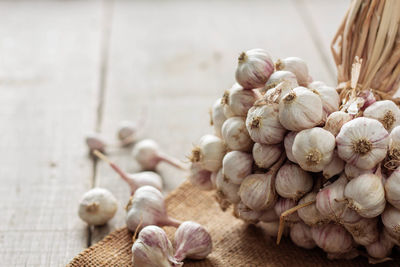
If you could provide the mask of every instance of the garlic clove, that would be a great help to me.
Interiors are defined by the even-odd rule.
[[[390,132],[393,128],[400,125],[400,110],[394,102],[390,100],[380,100],[382,101],[377,101],[366,108],[363,113],[364,117],[375,119],[382,123],[386,130]]]
[[[274,207],[275,212],[279,218],[282,214],[282,213],[296,206],[298,204],[293,199],[283,198],[279,198],[275,204]],[[288,222],[296,222],[300,221],[297,211],[285,217],[285,221]]]
[[[366,169],[368,170],[361,169],[351,164],[347,163],[345,165],[345,171],[346,177],[350,180],[359,176],[363,174],[372,173],[376,172],[375,171],[375,168],[371,169]]]
[[[277,71],[284,70],[289,71],[295,74],[296,77],[299,85],[303,86],[307,86],[312,80],[308,72],[308,68],[305,62],[305,61],[300,58],[296,57],[287,57],[289,58],[282,59],[278,59],[275,64],[275,67]]]
[[[271,166],[279,159],[282,153],[282,148],[281,144],[272,145],[268,145],[257,143],[255,143],[252,150],[252,155],[254,159],[256,165],[260,168],[268,169]]]
[[[221,103],[222,99],[223,98],[218,98],[214,103],[211,110],[211,125],[213,126],[215,135],[221,138],[222,136],[222,126],[226,119],[227,119],[224,113],[224,105]]]
[[[330,223],[325,225],[312,227],[311,230],[312,236],[317,246],[324,250],[325,252],[339,254],[345,253],[351,251],[353,247],[353,240],[351,235],[341,226],[334,224]]]
[[[345,162],[341,159],[338,156],[336,150],[335,152],[332,159],[330,163],[327,164],[323,170],[323,175],[325,179],[329,179],[336,175],[341,174],[343,171],[345,166]]]
[[[187,258],[199,260],[200,259],[204,259],[211,253],[212,249],[212,240],[210,235],[206,229],[201,225],[195,222],[190,221],[186,221],[181,224],[176,231],[174,239],[176,245],[175,258],[178,261],[183,261],[183,259]]]
[[[268,93],[270,89],[277,87],[279,83],[285,82],[292,89],[299,86],[297,82],[297,78],[296,77],[293,73],[289,71],[282,70],[280,71],[276,71],[272,73],[265,85],[262,91]]]
[[[262,211],[260,216],[259,219],[260,221],[264,222],[268,222],[279,221],[279,217],[276,213],[274,207],[267,209]]]
[[[366,249],[369,255],[374,258],[379,259],[388,257],[391,253],[394,246],[394,243],[385,229],[379,234],[379,239],[377,240],[373,243],[366,246]]]
[[[251,151],[253,143],[246,128],[245,120],[241,117],[231,117],[225,121],[222,127],[222,133],[223,139],[228,148],[232,150],[236,150],[246,152]]]
[[[104,152],[107,145],[106,141],[104,139],[99,133],[92,132],[87,134],[86,135],[85,141],[90,151],[98,150],[102,152]]]
[[[384,211],[381,216],[382,222],[385,228],[392,238],[392,240],[396,242],[396,246],[400,244],[400,210],[399,210],[394,207],[390,205],[387,205]]]
[[[384,159],[386,155],[388,143],[389,143],[388,133],[380,122],[374,119],[359,117],[344,124],[336,138],[338,153],[339,157],[346,161],[348,163],[352,164],[361,169],[371,169]]]
[[[313,184],[313,180],[310,174],[305,171],[295,164],[289,163],[285,163],[279,170],[276,177],[275,182],[275,187],[277,192],[280,196],[284,198],[288,198],[292,199],[296,201],[312,189]]]
[[[332,133],[335,137],[339,133],[343,125],[352,119],[351,115],[342,111],[335,111],[328,116],[324,127],[323,128],[328,131]]]
[[[239,195],[239,191],[240,185],[232,183],[225,175],[224,176],[221,168],[217,173],[216,177],[216,181],[217,195],[222,199],[220,200],[225,200],[229,202],[230,204],[234,204],[239,203],[240,199]]]
[[[386,200],[397,209],[400,209],[400,167],[398,167],[389,177],[384,185],[386,196]]]
[[[303,248],[310,249],[314,248],[316,246],[315,242],[312,237],[311,230],[311,228],[307,225],[300,221],[300,222],[293,224],[290,229],[290,237],[293,243],[298,246]]]
[[[247,114],[248,110],[252,107],[254,103],[258,98],[256,93],[252,90],[246,90],[238,84],[236,82],[228,91],[224,93],[223,97],[221,102],[226,110],[224,114],[238,116],[245,117]],[[231,117],[233,116],[228,116]]]
[[[347,179],[342,175],[336,181],[329,185],[321,189],[318,193],[316,197],[316,207],[323,217],[329,218],[331,220],[335,221],[339,221],[342,215],[346,208],[346,204],[344,200],[344,190],[347,183]]]
[[[235,184],[241,184],[244,178],[251,174],[252,170],[253,160],[251,154],[239,151],[232,151],[227,153],[223,159],[222,170],[225,177],[229,179],[229,181]]]
[[[265,50],[261,49],[254,49],[241,53],[238,59],[238,64],[235,75],[236,81],[245,89],[251,89],[256,88],[263,87],[274,70],[274,65],[272,60],[269,54]]]
[[[298,132],[290,132],[285,136],[284,141],[284,145],[287,158],[291,161],[295,163],[297,163],[296,158],[295,160],[294,156],[292,152],[292,149],[294,141],[295,138]]]
[[[240,186],[239,194],[241,199],[243,203],[251,209],[257,211],[265,210],[272,207],[275,203],[277,197],[276,192],[274,186],[274,176],[270,173],[265,174],[251,174],[245,178]]]
[[[279,119],[281,124],[287,129],[293,131],[298,131],[306,129],[311,128],[320,124],[323,118],[323,113],[322,102],[319,96],[311,91],[307,88],[303,87],[296,87],[290,92],[283,96],[279,103]]]
[[[210,171],[203,169],[202,168],[201,164],[197,163],[192,163],[190,169],[190,175],[189,173],[188,179],[193,185],[202,190],[210,190],[214,189],[214,185],[212,181],[211,182],[211,177],[212,173]]]
[[[292,151],[293,155],[298,163],[302,169],[313,172],[319,172],[323,170],[331,161],[333,156],[335,145],[335,137],[329,132],[321,128],[315,127],[315,128],[304,130],[299,132],[296,136],[293,144]]]
[[[243,202],[239,202],[236,206],[235,204],[235,209],[234,211],[238,218],[239,218],[247,222],[248,223],[254,224],[258,222],[260,217],[263,213],[263,211],[255,211],[246,206]]]
[[[202,137],[201,138],[197,146],[193,148],[191,157],[190,158],[191,162],[195,163],[199,163],[202,168],[211,172],[218,171],[222,166],[222,160],[226,152],[226,148],[222,139],[216,136],[207,134]]]
[[[297,210],[298,215],[303,222],[310,226],[325,224],[328,220],[325,216],[320,213],[317,208],[315,203],[312,204]],[[301,199],[300,200],[298,204],[301,205],[316,200],[317,193],[315,192],[310,192]]]

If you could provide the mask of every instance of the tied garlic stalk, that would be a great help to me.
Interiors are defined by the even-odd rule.
[[[245,120],[241,117],[231,117],[225,121],[222,127],[222,133],[223,139],[230,150],[235,150],[247,152],[251,150],[253,143],[246,128]]]
[[[280,197],[276,203],[275,202],[274,208],[275,212],[279,218],[285,211],[295,207],[297,204],[293,199],[281,198]],[[285,222],[289,222],[291,223],[300,221],[300,219],[296,211],[285,217]]]
[[[251,155],[247,153],[238,151],[232,151],[227,153],[223,159],[222,170],[224,176],[231,182],[235,184],[241,184],[244,178],[251,174],[252,170],[253,159]]]
[[[281,71],[279,70],[284,70],[289,71],[295,74],[296,77],[299,85],[303,86],[307,86],[312,80],[313,79],[309,76],[308,69],[308,68],[304,60],[300,58],[296,57],[287,57],[289,58],[282,59],[278,59],[276,63],[275,64],[276,70]]]
[[[297,78],[296,77],[292,72],[288,71],[277,71],[273,73],[272,73],[264,87],[262,91],[268,93],[269,90],[276,87],[279,84],[283,82],[287,83],[290,88],[292,89],[299,86],[297,82]]]
[[[312,189],[313,184],[313,180],[310,174],[305,171],[295,164],[289,163],[285,163],[279,170],[276,176],[275,185],[276,191],[281,197],[288,198],[292,199],[296,201],[301,198],[301,197]]]
[[[257,99],[256,93],[252,90],[246,90],[242,88],[239,84],[235,83],[232,88],[226,91],[222,97],[221,102],[224,108],[224,113],[226,117],[239,116],[244,117]]]
[[[222,167],[222,160],[225,154],[226,149],[224,144],[222,140],[218,137],[213,135],[204,135],[200,140],[198,146],[194,147],[190,159],[192,163],[196,163],[200,164],[201,168],[212,172],[217,171]]]
[[[377,101],[365,109],[362,116],[370,118],[375,119],[382,123],[386,130],[390,132],[393,128],[399,125],[400,125],[400,111],[399,109],[393,101],[389,100],[380,100],[382,101]]]
[[[282,148],[280,144],[272,145],[267,145],[256,143],[255,143],[253,147],[252,154],[255,163],[259,168],[263,168],[266,169],[273,165],[280,157],[282,153]]]

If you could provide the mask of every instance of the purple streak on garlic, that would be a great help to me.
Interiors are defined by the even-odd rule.
[[[136,239],[132,247],[132,262],[134,266],[149,267],[172,267],[183,266],[183,263],[175,260],[173,254],[173,249],[172,245],[163,229],[152,225],[153,226],[148,226],[142,229],[139,234],[138,239]]]
[[[359,117],[344,124],[336,138],[338,153],[339,157],[346,161],[348,163],[352,164],[361,169],[371,169],[374,167],[385,158],[389,141],[389,134],[380,122],[374,119]]]
[[[284,141],[284,145],[287,158],[291,161],[295,163],[297,163],[296,158],[295,160],[294,156],[292,152],[292,149],[294,141],[295,138],[298,132],[290,132],[285,136]]]
[[[392,240],[396,242],[396,245],[399,245],[400,241],[400,210],[399,210],[394,207],[390,205],[387,205],[384,211],[381,216],[383,224],[385,228],[388,232],[392,238]]]
[[[274,187],[275,179],[274,175],[270,173],[264,174],[254,174],[250,175],[245,178],[240,186],[239,194],[241,199],[244,204],[253,210],[258,211],[264,210],[272,207],[275,203],[277,197],[276,192]]]
[[[339,133],[343,125],[352,119],[351,115],[342,111],[335,111],[328,116],[324,127],[323,128],[328,131],[332,133],[335,137]]]
[[[330,114],[339,110],[339,106],[340,100],[339,95],[336,90],[335,88],[329,86],[323,85],[313,84],[314,82],[309,85],[310,90],[320,96],[322,102],[324,115],[322,117],[327,118]]]
[[[290,237],[293,243],[298,246],[301,247],[308,249],[312,249],[316,246],[315,242],[312,237],[311,230],[311,228],[307,225],[300,221],[300,222],[293,224],[290,229]]]
[[[345,165],[345,171],[346,177],[350,180],[364,174],[373,173],[374,173],[376,169],[375,168],[371,169],[366,169],[368,170],[361,169],[351,164],[347,163]]]
[[[241,184],[244,178],[251,174],[252,170],[253,163],[253,159],[251,154],[239,151],[231,151],[226,154],[223,159],[222,170],[225,177],[229,179],[229,181],[235,184]]]
[[[313,179],[310,174],[305,171],[295,164],[289,163],[285,163],[279,170],[276,177],[275,182],[275,187],[277,192],[281,197],[288,198],[292,199],[296,201],[299,199],[312,189],[313,183]]]
[[[386,196],[386,200],[397,209],[400,209],[400,167],[398,167],[389,177],[384,185]]]
[[[292,89],[299,86],[297,80],[296,76],[291,72],[289,71],[277,71],[273,73],[272,73],[270,77],[266,83],[262,91],[268,93],[273,88],[277,87],[279,83],[285,82]]]
[[[293,199],[283,198],[279,198],[275,204],[274,207],[275,212],[279,218],[282,214],[282,213],[296,206],[298,204]],[[286,217],[285,216],[285,221],[288,222],[296,222],[300,221],[297,211],[293,213]]]
[[[331,253],[340,253],[340,254],[348,252],[352,250],[353,246],[353,240],[351,235],[341,226],[332,223],[324,225],[312,227],[311,231],[313,239],[318,246],[326,252]]]
[[[222,98],[218,98],[214,103],[211,110],[211,125],[213,126],[215,135],[221,138],[222,136],[222,126],[226,119],[227,119],[224,113],[224,106],[221,101],[222,101]]]
[[[377,241],[379,236],[378,223],[378,218],[361,218],[358,222],[352,223],[344,223],[343,225],[346,229],[352,236],[355,242],[360,245],[367,246]]]
[[[268,222],[279,221],[279,217],[276,213],[274,207],[267,209],[262,211],[261,216],[260,214],[259,220],[263,222]]]
[[[394,243],[385,228],[379,235],[379,239],[375,242],[366,246],[366,249],[369,255],[370,256],[376,259],[379,259],[388,257],[391,253],[394,246]]]
[[[260,217],[263,213],[263,211],[255,211],[246,206],[243,202],[239,202],[236,206],[235,204],[235,212],[237,216],[237,217],[249,223],[253,223],[254,224],[258,222]]]
[[[343,175],[333,183],[321,189],[318,193],[316,197],[316,207],[321,214],[325,217],[337,222],[341,217],[346,208],[346,203],[343,201],[339,201],[344,199],[344,190],[347,183],[347,179]]]
[[[325,179],[329,179],[336,175],[341,174],[343,171],[345,166],[345,162],[341,159],[338,156],[336,151],[335,151],[332,159],[331,162],[326,165],[323,170],[323,175]]]
[[[295,89],[283,96],[279,103],[279,119],[281,124],[287,129],[293,131],[298,131],[306,129],[311,128],[320,124],[323,118],[323,111],[321,98],[316,94],[311,91],[307,88],[303,87],[296,87]]]
[[[254,103],[258,98],[256,93],[252,90],[246,90],[242,88],[239,84],[235,83],[232,88],[228,90],[228,93],[225,93],[221,101],[224,106],[224,110],[227,108],[226,115],[230,115],[231,113],[235,116],[239,116],[244,117],[247,115],[248,110],[252,107]]]
[[[188,179],[191,183],[193,185],[198,188],[202,190],[210,190],[214,189],[214,185],[212,181],[211,182],[211,177],[212,173],[209,171],[202,168],[201,164],[197,163],[192,163],[190,167],[190,173],[188,177]]]
[[[102,152],[104,152],[107,145],[106,142],[102,136],[98,133],[93,132],[86,134],[86,136],[85,141],[90,151],[98,150]]]
[[[276,69],[277,71],[284,70],[292,72],[296,77],[299,85],[302,86],[307,86],[311,81],[312,83],[312,79],[309,75],[308,68],[304,60],[300,58],[296,57],[287,57],[289,58],[282,59],[278,59],[275,64]]]
[[[251,151],[253,143],[246,128],[245,120],[241,117],[231,117],[225,121],[222,127],[222,133],[223,139],[229,149],[247,152]]]
[[[314,203],[310,205],[302,208],[297,211],[298,215],[303,222],[310,226],[312,226],[324,224],[329,220],[319,212],[317,208],[315,203]],[[315,192],[310,192],[301,199],[300,198],[299,205],[304,204],[316,200],[317,193]]]
[[[217,193],[220,198],[227,201],[232,204],[234,204],[239,203],[240,199],[239,195],[239,191],[240,185],[235,184],[230,182],[228,178],[223,175],[222,169],[220,169],[217,174],[216,177],[216,181]]]
[[[225,154],[226,150],[225,144],[222,139],[216,136],[207,134],[202,137],[201,138],[198,145],[193,148],[191,157],[190,158],[191,162],[200,164],[201,168],[212,172],[217,171],[222,167],[222,160]]]
[[[333,157],[335,146],[335,138],[330,132],[318,127],[314,128],[300,131],[296,136],[292,147],[292,151],[293,155],[298,163],[302,169],[313,172],[319,172],[323,170],[331,161]]]
[[[279,220],[275,220],[277,221],[267,222],[261,222],[258,224],[262,230],[265,235],[269,237],[275,237],[278,235],[279,225]],[[287,233],[288,228],[286,226],[284,233],[285,236]]]
[[[386,130],[390,132],[393,128],[399,125],[400,125],[400,110],[394,102],[390,100],[380,100],[382,101],[377,101],[365,109],[362,116],[370,118],[375,119],[382,123]]]
[[[265,50],[261,49],[253,49],[241,53],[238,59],[238,64],[235,75],[237,82],[245,89],[250,89],[262,87],[264,86],[270,76],[274,71],[274,65],[272,60],[269,54]]]
[[[279,121],[279,105],[274,103],[260,103],[252,107],[249,111],[246,120],[246,126],[250,136],[253,141],[258,143],[265,144],[277,144],[282,142],[285,136],[286,130]]]
[[[201,225],[195,222],[190,221],[186,221],[181,224],[176,231],[174,239],[176,249],[175,254],[175,259],[178,261],[182,261],[186,258],[193,259],[204,259],[211,253],[212,249],[212,240],[210,235],[206,229]]]
[[[282,153],[282,148],[281,144],[271,145],[266,145],[258,143],[255,143],[253,147],[252,154],[253,157],[256,164],[259,168],[263,168],[267,169],[275,163],[280,157]]]

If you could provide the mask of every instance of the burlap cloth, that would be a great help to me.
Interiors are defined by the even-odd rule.
[[[368,265],[367,259],[359,257],[351,261],[338,260],[334,261],[327,260],[325,254],[319,249],[307,250],[296,247],[286,238],[278,247],[275,243],[275,239],[265,236],[259,228],[253,225],[248,225],[233,217],[230,211],[222,212],[210,192],[203,192],[185,182],[167,197],[168,210],[170,215],[181,220],[193,220],[203,225],[209,230],[213,240],[213,251],[206,260],[198,261],[185,261],[184,266],[206,267],[213,266],[244,266],[248,267],[269,266],[283,266],[287,267],[296,266],[363,266]],[[131,258],[132,235],[125,227],[110,234],[101,241],[77,255],[67,266],[71,267],[94,266],[110,266],[121,267],[132,266]],[[400,261],[387,262],[379,265],[390,266],[400,266]],[[171,238],[175,230],[167,226],[166,230]]]

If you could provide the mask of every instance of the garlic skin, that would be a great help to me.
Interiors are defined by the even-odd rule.
[[[263,222],[273,222],[278,220],[279,222],[279,217],[276,213],[274,208],[275,207],[271,208],[261,211],[261,214],[259,218],[258,219]]]
[[[186,258],[201,260],[199,259],[204,259],[211,253],[212,249],[212,240],[210,235],[206,229],[201,225],[195,222],[189,221],[184,221],[178,228],[175,233],[174,241],[176,245],[175,258],[178,261],[182,261]]]
[[[399,245],[400,241],[400,210],[399,210],[394,207],[390,205],[387,205],[384,211],[381,216],[382,221],[385,228],[390,235],[394,240],[392,241],[396,241],[396,245]]]
[[[135,241],[132,247],[132,262],[134,266],[149,267],[160,267],[183,266],[183,263],[176,261],[173,256],[173,249],[172,245],[163,229],[162,228],[152,225],[143,228],[140,232],[138,237]]]
[[[247,152],[251,150],[253,143],[246,128],[246,125],[244,119],[240,117],[231,117],[225,121],[222,127],[222,133],[223,139],[229,149]]]
[[[400,125],[400,110],[394,102],[390,100],[381,100],[377,101],[366,108],[363,113],[364,117],[375,119],[382,123],[386,130],[390,132],[393,128]]]
[[[254,224],[258,222],[260,217],[263,213],[263,211],[255,211],[246,206],[243,202],[239,202],[236,206],[235,204],[235,212],[238,218],[239,218],[247,222],[248,223],[252,223]]]
[[[284,70],[292,72],[296,77],[299,85],[302,86],[307,86],[312,80],[312,79],[309,75],[308,68],[304,60],[300,58],[296,57],[287,57],[289,58],[282,59],[278,59],[275,64],[275,67],[277,71]]]
[[[329,86],[323,85],[321,86],[311,86],[310,90],[320,96],[322,102],[323,110],[323,114],[324,112],[323,118],[327,118],[330,114],[339,110],[339,104],[340,100],[339,95],[336,90],[335,88]]]
[[[377,241],[379,237],[378,222],[378,218],[363,218],[361,217],[357,222],[353,223],[343,223],[343,225],[347,231],[351,234],[355,242],[358,244],[365,246],[369,245]]]
[[[325,126],[323,128],[328,131],[332,133],[335,136],[337,136],[341,129],[343,125],[352,119],[351,115],[345,112],[341,111],[335,111],[328,116],[326,120]]]
[[[374,258],[379,259],[387,257],[391,254],[394,244],[389,235],[385,229],[379,234],[379,239],[375,242],[371,244],[366,246],[366,249],[369,255]]]
[[[292,89],[299,86],[296,77],[292,72],[284,70],[279,70],[281,71],[276,71],[272,73],[265,85],[262,91],[268,93],[269,90],[276,87],[279,83],[286,82],[291,89]]]
[[[255,164],[260,168],[262,168],[266,169],[273,165],[280,157],[283,151],[282,152],[282,147],[280,144],[272,145],[266,145],[258,143],[255,143],[252,150],[252,155],[254,159]]]
[[[400,209],[400,167],[398,167],[389,177],[384,185],[386,196],[386,200],[397,209]]]
[[[190,173],[188,177],[188,179],[191,183],[192,184],[198,188],[206,191],[214,189],[214,185],[212,181],[211,180],[211,172],[202,168],[200,164],[196,163],[192,163],[190,167]]]
[[[345,171],[346,177],[350,180],[364,174],[373,173],[375,172],[375,168],[371,169],[366,169],[368,170],[361,169],[351,164],[347,163],[345,165]]]
[[[330,163],[327,164],[323,170],[323,175],[325,179],[329,179],[338,174],[342,173],[345,167],[345,162],[341,159],[338,157],[337,152],[335,152],[332,159]]]
[[[279,218],[282,214],[282,213],[296,206],[297,204],[293,199],[283,198],[279,198],[277,202],[275,203],[274,208],[275,212]],[[293,213],[286,217],[285,216],[285,221],[290,222],[296,222],[300,221],[297,211]]]
[[[117,210],[118,206],[117,200],[111,192],[103,188],[93,188],[84,194],[80,202],[78,214],[81,219],[86,222],[90,225],[103,225],[109,221],[115,214]]]
[[[311,128],[318,125],[322,121],[323,117],[323,110],[321,98],[316,94],[311,91],[307,88],[303,87],[297,87],[287,94],[283,96],[279,103],[279,120],[282,125],[287,129],[293,131],[298,131],[306,129]]]
[[[341,226],[334,224],[330,223],[325,225],[312,227],[311,231],[313,239],[317,245],[319,247],[325,251],[329,253],[345,253],[350,251],[353,247],[353,240],[351,235]]]
[[[148,185],[148,186],[152,186],[161,191],[163,188],[163,182],[162,177],[158,174],[154,172],[150,171],[143,171],[145,172],[141,172],[132,174],[127,174],[128,180],[129,178],[130,183],[129,183],[131,188],[131,192],[134,193],[137,189],[137,188]]]
[[[400,126],[396,126],[398,127],[393,128],[389,136],[389,147],[388,156],[386,160],[385,166],[386,166],[391,169],[394,169],[400,166]]]
[[[221,102],[224,106],[224,110],[227,109],[223,114],[231,115],[231,112],[234,116],[238,116],[245,117],[247,114],[248,110],[252,107],[254,103],[258,98],[256,94],[253,90],[246,90],[242,88],[239,84],[235,83],[229,91],[223,95]]]
[[[245,89],[250,89],[262,87],[264,86],[270,76],[274,71],[274,65],[272,60],[269,54],[265,50],[261,49],[253,49],[241,53],[238,59],[238,65],[235,74],[236,81]]]
[[[202,168],[211,172],[218,171],[222,166],[222,160],[225,154],[226,150],[225,145],[221,138],[216,136],[207,134],[202,137],[201,138],[198,145],[192,149],[192,154],[190,160],[194,163],[199,163]]]
[[[224,106],[221,101],[222,101],[222,98],[218,98],[214,103],[211,110],[211,125],[213,126],[215,135],[221,138],[222,136],[222,126],[226,119],[227,119],[224,113]]]
[[[385,197],[385,193],[381,178],[379,176],[372,174],[365,174],[353,179],[348,182],[345,188],[344,195],[348,201],[348,206],[359,213],[362,216],[366,218],[372,218],[377,216],[381,214],[385,207],[386,202]]]
[[[320,225],[325,223],[329,220],[319,212],[317,208],[315,203],[314,203],[310,205],[302,208],[297,211],[298,215],[302,221],[306,224],[310,226]],[[310,192],[301,199],[300,198],[299,205],[304,204],[316,200],[317,193],[315,192]]]
[[[279,105],[274,103],[268,103],[266,104],[256,105],[251,108],[248,113],[246,120],[246,126],[250,136],[253,141],[258,143],[265,144],[277,144],[282,142],[285,136],[286,130],[281,124],[279,120]]]
[[[227,201],[232,204],[234,204],[239,203],[240,199],[239,195],[239,191],[240,185],[235,184],[230,182],[230,180],[223,175],[222,169],[220,169],[217,174],[216,176],[216,180],[217,194],[218,194],[220,198]]]
[[[381,123],[374,119],[359,117],[344,124],[336,138],[338,153],[339,157],[348,163],[352,164],[361,169],[371,169],[385,158],[389,141],[389,134],[385,129]]]
[[[298,132],[290,132],[285,136],[284,141],[284,145],[287,158],[291,161],[295,163],[297,163],[296,158],[295,160],[294,156],[292,152],[292,149],[294,141],[295,138]]]
[[[318,193],[316,197],[316,207],[323,217],[328,218],[333,221],[339,221],[342,215],[346,208],[346,203],[343,201],[336,201],[344,199],[344,190],[347,183],[347,179],[343,175],[333,183],[321,189]]]
[[[251,154],[239,151],[232,151],[227,153],[223,159],[222,170],[224,176],[229,179],[229,181],[235,184],[241,184],[244,178],[251,174],[252,171],[253,159]]]
[[[323,170],[332,160],[335,147],[335,137],[329,132],[321,128],[317,127],[301,131],[296,135],[292,148],[292,152],[294,157],[302,169],[313,172],[319,172]]]
[[[276,177],[275,182],[275,187],[277,192],[281,197],[288,198],[292,199],[296,201],[299,199],[312,189],[313,184],[313,180],[310,174],[305,171],[295,164],[289,163],[285,163],[279,170]]]
[[[137,132],[138,128],[136,124],[134,122],[128,121],[122,121],[120,122],[119,122],[117,134],[118,139],[121,141],[123,146],[126,146],[132,144],[135,140],[135,136]]]
[[[275,203],[277,197],[276,192],[274,186],[274,179],[273,174],[267,173],[265,174],[251,174],[245,178],[240,186],[239,192],[240,198],[244,204],[253,210],[258,211],[264,210],[272,207]]]
[[[106,147],[106,142],[102,136],[98,133],[94,132],[86,134],[86,136],[85,141],[90,151],[97,150],[104,152]]]
[[[316,246],[315,242],[312,237],[311,230],[311,228],[307,225],[300,221],[291,226],[290,233],[290,237],[293,243],[298,246],[307,249],[311,249],[315,247]]]
[[[265,102],[270,103],[279,103],[279,102],[283,96],[290,92],[295,88],[298,87],[297,83],[296,81],[296,85],[293,84],[288,81],[283,81],[279,83],[275,86],[276,87],[270,89],[264,94],[263,99]]]

